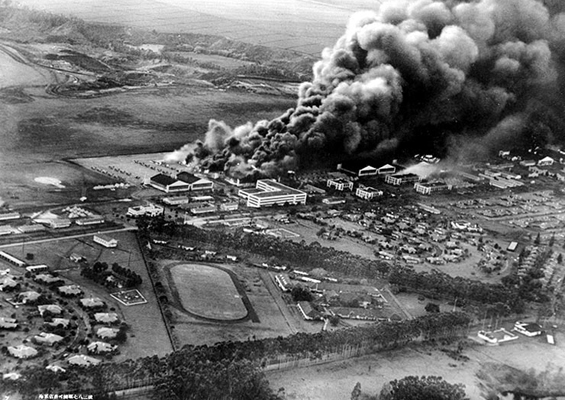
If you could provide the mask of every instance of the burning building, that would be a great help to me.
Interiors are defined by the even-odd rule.
[[[246,124],[233,129],[221,121],[211,120],[204,141],[177,151],[176,155],[198,162],[204,169],[224,171],[234,177],[268,177],[311,165],[346,160],[373,160],[377,157],[405,152],[432,152],[441,156],[470,158],[522,142],[536,145],[564,137],[563,118],[564,102],[560,92],[565,86],[563,79],[565,52],[565,14],[556,4],[534,0],[478,0],[471,2],[459,0],[385,0],[376,3],[375,10],[354,14],[342,37],[330,48],[325,49],[320,60],[313,65],[313,80],[301,85],[296,106],[274,120]]]

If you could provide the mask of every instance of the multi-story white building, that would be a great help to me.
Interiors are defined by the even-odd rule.
[[[329,178],[327,181],[327,187],[334,188],[339,191],[350,190],[354,189],[353,188],[353,182],[347,179],[341,178]]]
[[[292,188],[270,179],[257,180],[256,188],[246,189],[240,189],[238,195],[247,201],[247,206],[258,208],[271,205],[298,204],[305,204],[307,196],[305,192]]]
[[[429,195],[434,192],[439,192],[452,189],[446,183],[438,181],[433,182],[419,182],[415,183],[414,188],[417,192],[422,194]]]
[[[371,200],[375,198],[383,195],[383,191],[375,189],[376,188],[361,185],[356,189],[355,194],[356,196],[366,200]]]
[[[386,175],[385,178],[385,182],[392,185],[399,186],[405,183],[410,183],[419,182],[421,179],[418,175],[410,173],[406,173],[408,174],[396,174]]]

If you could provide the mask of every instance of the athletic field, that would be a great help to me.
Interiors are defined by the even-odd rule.
[[[224,321],[236,320],[241,319],[247,316],[248,312],[229,274],[221,269],[205,265],[185,264],[181,264],[171,268],[170,272],[180,300],[185,310],[197,316],[212,319]]]

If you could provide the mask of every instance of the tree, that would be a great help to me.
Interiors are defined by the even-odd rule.
[[[313,296],[309,289],[308,288],[301,285],[297,285],[292,288],[291,293],[292,298],[295,302],[302,301],[311,301],[313,300]]]
[[[425,311],[431,313],[439,313],[440,311],[440,307],[438,304],[429,302],[425,307]]]
[[[351,400],[359,400],[362,392],[361,391],[361,386],[360,382],[357,382],[351,394]]]
[[[555,243],[555,234],[553,234],[550,239],[549,242],[549,246],[552,247]]]
[[[562,264],[563,262],[563,255],[560,253],[558,256],[557,260],[559,264]]]
[[[420,377],[414,376],[408,376],[399,380],[395,380],[384,385],[379,398],[381,400],[414,400],[418,399],[435,400],[468,400],[464,390],[464,385],[460,384],[451,384],[443,380],[443,378],[436,376],[424,376]]]
[[[329,317],[329,321],[332,326],[338,326],[340,321],[340,317],[336,315],[333,315]]]
[[[541,240],[540,233],[538,233],[534,241],[534,244],[537,246],[539,246],[541,242]]]

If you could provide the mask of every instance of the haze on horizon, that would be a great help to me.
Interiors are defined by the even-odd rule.
[[[79,2],[73,2],[66,0],[18,0],[18,4],[55,13],[75,16],[90,22],[114,23],[166,32],[207,34],[223,36],[235,40],[277,48],[291,49],[318,57],[325,47],[332,46],[341,34],[349,18],[354,12],[373,8],[376,2],[368,0],[353,0],[345,3],[335,0],[288,0],[281,3],[277,3],[261,0],[239,0],[226,2],[221,0],[196,1],[170,0],[87,0]]]

